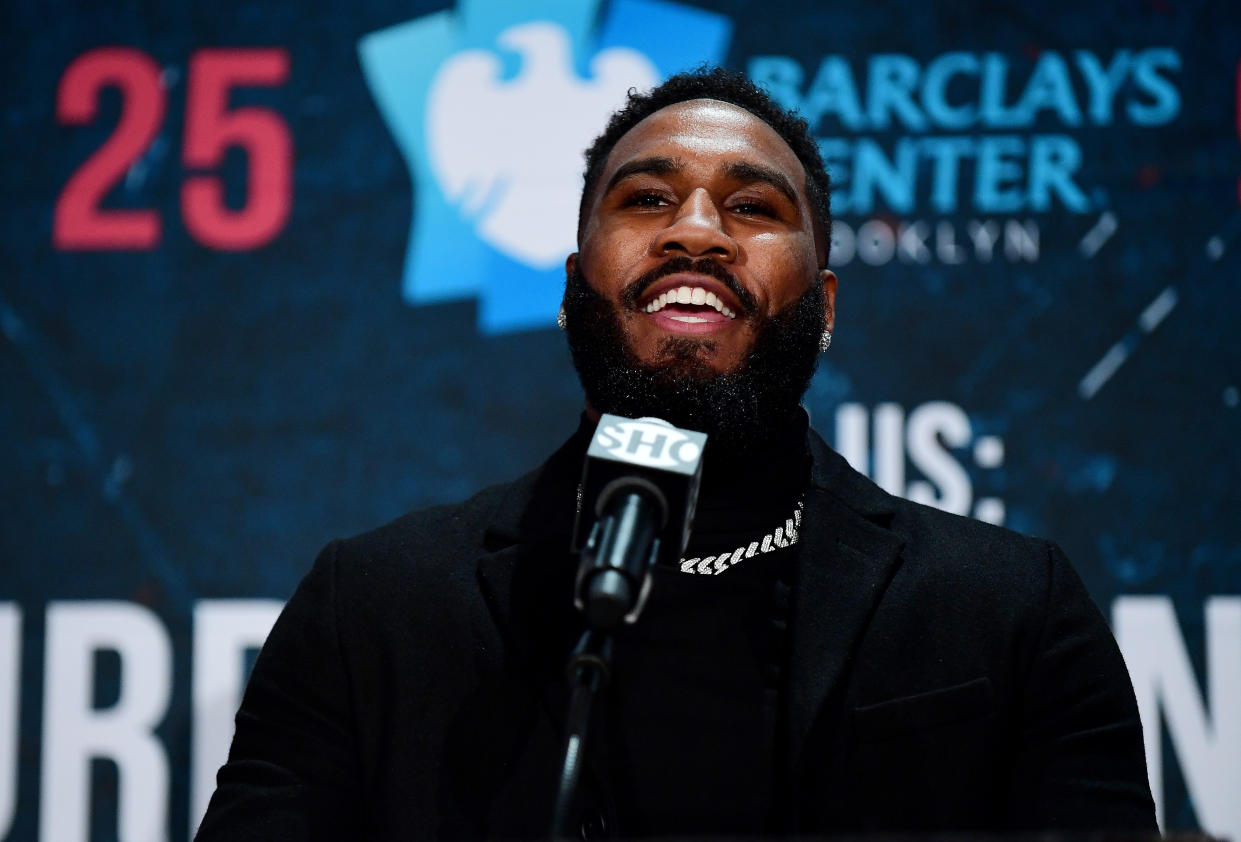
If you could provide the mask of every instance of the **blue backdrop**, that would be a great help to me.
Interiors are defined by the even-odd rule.
[[[324,543],[429,504],[451,501],[532,467],[574,429],[582,400],[555,317],[580,181],[580,152],[625,92],[706,60],[746,72],[808,118],[836,181],[833,267],[840,277],[837,336],[805,399],[816,428],[888,490],[1061,542],[1116,630],[1140,695],[1155,791],[1165,826],[1241,834],[1241,521],[1239,505],[1241,194],[1241,8],[1229,2],[1082,4],[695,2],[688,0],[460,0],[449,2],[223,0],[211,4],[16,2],[0,11],[4,37],[3,277],[0,281],[0,488],[0,839],[187,838],[226,747],[239,682],[269,622]]]

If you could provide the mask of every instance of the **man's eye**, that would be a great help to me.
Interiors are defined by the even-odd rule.
[[[626,205],[633,207],[646,208],[655,208],[662,207],[668,204],[667,198],[660,194],[656,193],[638,193],[630,196],[626,201]]]
[[[749,200],[744,201],[739,201],[730,206],[733,212],[748,216],[774,216],[774,211],[770,206],[763,202]]]

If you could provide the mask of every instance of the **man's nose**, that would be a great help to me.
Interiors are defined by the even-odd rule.
[[[682,203],[670,224],[659,232],[653,244],[656,253],[662,255],[680,253],[691,257],[712,256],[727,262],[734,262],[737,256],[737,244],[725,230],[719,210],[708,192],[703,188],[698,188]]]

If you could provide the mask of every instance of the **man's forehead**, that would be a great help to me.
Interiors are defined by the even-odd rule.
[[[643,119],[621,137],[610,152],[603,174],[604,183],[627,161],[652,155],[658,150],[673,157],[715,160],[721,166],[738,161],[752,160],[782,169],[800,189],[805,183],[804,167],[786,142],[768,123],[741,107],[715,99],[692,99],[666,106]]]

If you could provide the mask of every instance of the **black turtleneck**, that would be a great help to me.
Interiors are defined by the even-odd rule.
[[[606,755],[622,836],[676,834],[756,834],[776,831],[782,750],[780,735],[787,659],[787,618],[794,549],[768,542],[771,551],[743,558],[734,565],[696,565],[696,569],[722,569],[715,575],[683,572],[680,565],[656,569],[650,596],[639,622],[617,636],[612,683],[606,700]],[[762,538],[790,519],[808,481],[807,418],[801,411],[789,424],[743,455],[708,443],[697,513],[685,559],[727,555]]]

